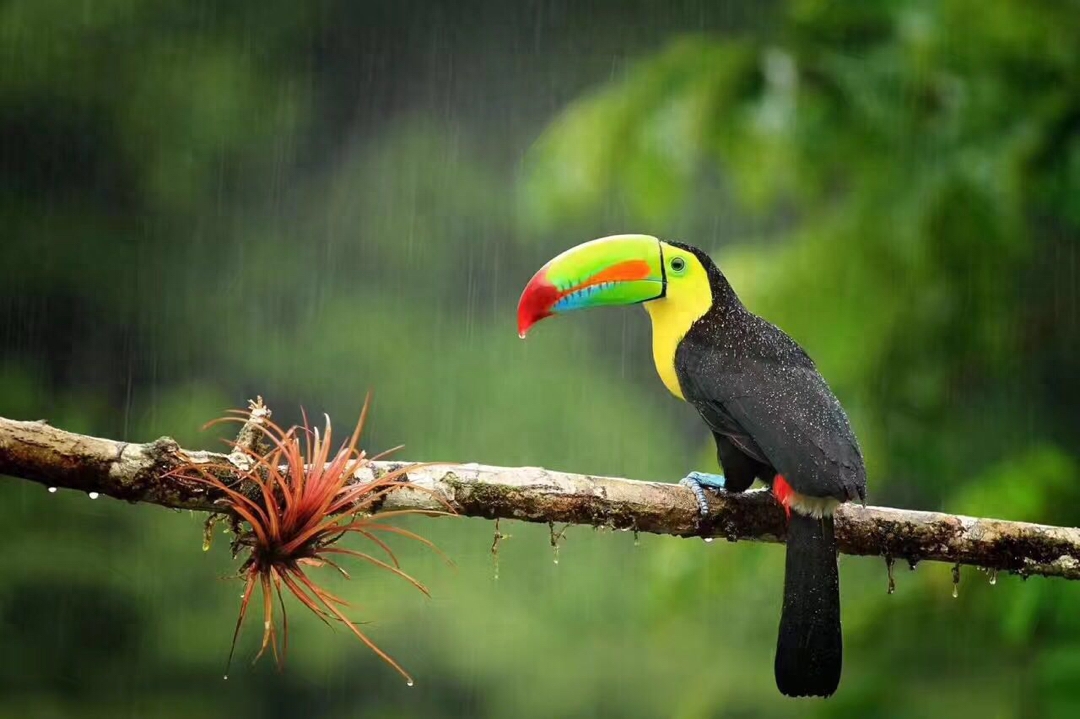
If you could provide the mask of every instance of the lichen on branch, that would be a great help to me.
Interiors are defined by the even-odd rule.
[[[765,490],[710,497],[710,521],[700,523],[693,494],[680,485],[584,475],[536,468],[507,468],[478,465],[419,465],[402,462],[373,462],[359,472],[356,481],[370,481],[391,472],[402,472],[402,481],[374,511],[451,509],[457,514],[473,517],[602,526],[683,537],[715,536],[732,540],[783,541],[785,528],[783,512]],[[1080,529],[890,508],[845,504],[837,510],[836,531],[841,553],[911,561],[939,561],[1013,573],[1080,579]],[[229,462],[227,455],[183,449],[167,437],[142,446],[69,433],[40,422],[21,422],[0,418],[0,472],[51,486],[96,492],[121,499],[202,511],[220,511],[221,491],[167,474],[185,461]]]

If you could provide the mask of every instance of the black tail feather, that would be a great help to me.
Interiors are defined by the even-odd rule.
[[[839,582],[833,521],[831,517],[817,519],[792,513],[788,529],[783,603],[775,661],[775,677],[778,689],[787,696],[830,696],[838,687],[842,665],[842,641],[839,596]]]

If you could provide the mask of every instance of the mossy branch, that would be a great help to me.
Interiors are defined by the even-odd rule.
[[[783,541],[785,522],[782,510],[765,490],[711,498],[711,517],[706,523],[699,522],[694,498],[689,490],[680,485],[584,475],[534,468],[506,468],[469,464],[417,466],[407,472],[408,481],[388,496],[378,511],[405,509],[447,509],[471,517],[599,526],[684,537],[714,536],[730,540]],[[238,462],[235,456],[181,448],[174,440],[164,437],[148,444],[134,444],[70,433],[38,421],[17,421],[0,418],[0,473],[50,486],[97,493],[123,500],[207,512],[220,511],[219,497],[209,486],[163,476],[184,462]],[[884,557],[889,560],[934,561],[971,565],[997,571],[1080,579],[1080,529],[926,512],[848,504],[837,510],[836,528],[840,550],[845,554]],[[410,464],[398,462],[374,462],[365,471],[379,475]]]

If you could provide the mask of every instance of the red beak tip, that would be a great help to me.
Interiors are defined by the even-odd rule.
[[[521,314],[518,319],[518,334],[519,338],[524,340],[529,332],[536,323],[546,315],[538,317]]]
[[[532,279],[526,287],[519,301],[517,314],[519,338],[524,339],[529,330],[539,321],[552,315],[551,308],[558,299],[559,294],[555,287],[544,279],[542,269]]]

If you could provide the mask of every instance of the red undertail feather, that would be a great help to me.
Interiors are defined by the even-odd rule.
[[[788,519],[790,519],[791,513],[790,503],[795,492],[782,475],[777,474],[774,479],[772,486],[772,491],[777,501],[783,506]]]

